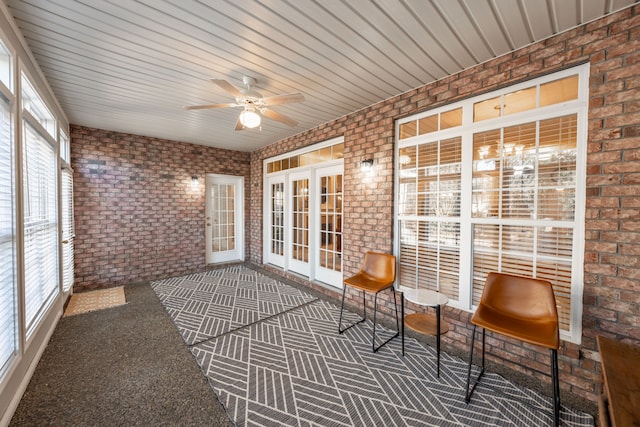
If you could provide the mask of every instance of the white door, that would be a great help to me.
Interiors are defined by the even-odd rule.
[[[290,191],[288,196],[290,209],[289,229],[290,237],[288,240],[288,251],[289,255],[288,259],[289,269],[293,271],[308,277],[310,273],[309,263],[310,249],[309,241],[310,237],[309,227],[310,199],[309,195],[310,191],[310,172],[303,172],[301,173],[295,173],[290,175],[289,184]]]
[[[265,211],[268,215],[268,221],[265,228],[266,253],[266,262],[280,267],[284,267],[285,263],[285,176],[280,176],[267,180],[267,194]]]
[[[206,177],[206,197],[205,201],[206,217],[206,263],[215,263],[244,260],[244,216],[243,199],[244,177],[209,174]]]
[[[343,287],[342,260],[342,228],[343,212],[342,205],[343,183],[343,166],[339,165],[315,170],[316,190],[314,197],[317,203],[313,206],[319,206],[314,217],[315,231],[315,239],[312,239],[315,247],[315,271],[317,280],[339,287]]]

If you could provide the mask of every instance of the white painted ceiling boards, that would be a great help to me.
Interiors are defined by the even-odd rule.
[[[6,3],[71,123],[92,127],[244,151],[250,151],[396,95],[631,5],[633,0],[202,0],[0,0]],[[305,103],[274,106],[273,110],[299,121],[295,128],[264,118],[261,129],[234,131],[238,108],[186,111],[184,105],[234,102],[232,97],[208,79],[224,79],[241,88],[243,75],[257,78],[257,89],[264,97],[300,91],[306,98]]]

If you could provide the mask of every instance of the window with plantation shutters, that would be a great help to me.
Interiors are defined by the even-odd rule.
[[[25,286],[25,302],[27,337],[33,331],[41,315],[58,291],[58,253],[57,194],[56,153],[49,141],[34,126],[25,120],[24,125],[23,145],[24,255],[25,270],[24,274]]]
[[[581,336],[585,179],[588,66],[581,66],[401,120],[397,125],[397,233],[396,250],[399,260],[399,281],[401,286],[432,289],[447,294],[452,304],[472,311],[479,301],[487,274],[494,271],[541,278],[552,282],[557,302],[563,339],[578,342]]]
[[[16,336],[17,330],[17,318],[16,303],[17,293],[15,267],[15,245],[14,194],[13,139],[11,105],[4,97],[0,95],[0,372],[4,372],[7,365],[17,350]]]
[[[399,273],[402,283],[411,283],[417,287],[440,291],[452,299],[458,299],[460,247],[460,200],[461,178],[461,137],[432,141],[400,149],[401,187],[400,194],[404,196],[401,204],[400,237],[400,264]]]
[[[566,223],[573,220],[575,215],[577,132],[577,114],[542,120],[474,134],[473,189],[472,218],[487,218],[482,224],[473,224],[473,305],[479,302],[486,274],[491,271],[532,276],[548,280],[553,283],[561,325],[566,330],[570,329],[571,278],[573,235],[574,226]]]
[[[68,292],[74,284],[74,243],[75,235],[73,209],[73,171],[68,167],[62,168],[61,178],[62,182],[61,189],[62,193],[61,198],[62,207],[61,211],[62,239],[62,269],[63,291]]]
[[[43,314],[59,291],[58,256],[58,210],[57,161],[55,143],[57,129],[56,120],[24,72],[22,78],[22,174],[23,220],[24,282],[25,323],[27,338],[32,334]]]
[[[8,40],[18,41],[21,37],[10,27],[0,29],[0,400],[8,405],[22,394],[31,370],[40,357],[56,326],[63,303],[61,291],[60,244],[62,229],[58,217],[61,210],[60,156],[69,161],[68,138],[58,133],[61,125],[54,115],[63,113],[59,108],[52,110],[45,99],[51,101],[55,98],[50,89],[42,79],[31,80],[29,76],[38,75],[38,71],[21,45],[17,50]],[[4,418],[11,415],[10,406],[4,414]]]

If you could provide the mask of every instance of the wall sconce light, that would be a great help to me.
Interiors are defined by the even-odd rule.
[[[194,175],[191,177],[192,181],[192,186],[194,187],[198,186],[199,182],[198,176]]]
[[[373,163],[373,159],[364,159],[366,160],[362,160],[360,166],[360,170],[363,172],[367,172],[371,170],[372,168]]]

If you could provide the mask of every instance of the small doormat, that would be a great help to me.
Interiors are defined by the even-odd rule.
[[[64,315],[65,317],[113,307],[125,304],[126,300],[123,286],[112,288],[80,293],[72,295]]]

